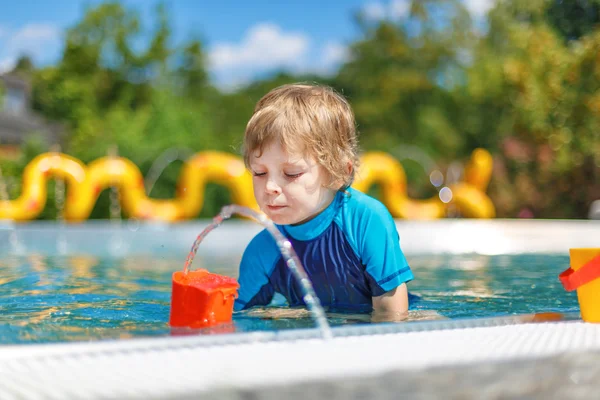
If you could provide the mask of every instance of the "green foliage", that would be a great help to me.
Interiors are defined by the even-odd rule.
[[[416,149],[443,163],[467,154],[469,150],[459,117],[461,105],[453,94],[453,88],[465,81],[461,58],[473,39],[470,19],[462,3],[458,1],[415,1],[411,2],[411,14],[406,20],[372,23],[359,19],[363,32],[363,38],[352,44],[350,59],[341,69],[333,84],[348,97],[352,103],[360,129],[362,148],[388,151],[397,156],[407,153],[405,148]],[[419,168],[407,168],[408,179],[417,196],[425,196],[432,189],[427,179],[423,179],[423,166]],[[415,154],[414,159],[422,158],[420,154]]]
[[[591,201],[600,198],[600,62],[599,0],[500,0],[490,12],[486,29],[476,28],[461,0],[412,0],[409,15],[401,20],[370,21],[359,14],[354,17],[362,35],[349,46],[350,56],[334,77],[304,76],[281,73],[226,94],[209,84],[204,45],[198,38],[173,46],[167,11],[159,5],[148,30],[137,12],[112,1],[89,9],[77,24],[67,31],[63,56],[56,65],[37,70],[24,58],[17,69],[32,76],[34,108],[47,117],[62,122],[69,132],[63,150],[87,163],[114,150],[135,162],[145,176],[166,153],[177,149],[180,158],[167,165],[152,190],[152,198],[172,198],[184,155],[213,148],[238,154],[244,130],[256,101],[271,89],[282,84],[301,81],[331,85],[349,99],[356,113],[362,150],[386,150],[402,161],[409,179],[409,194],[413,197],[428,197],[435,193],[426,176],[435,167],[444,171],[454,160],[465,160],[476,147],[485,147],[495,155],[495,168],[489,193],[501,217],[515,217],[526,206],[538,217],[584,218]],[[222,205],[230,201],[230,193],[216,185],[209,185],[201,217],[212,217]],[[32,157],[45,149],[28,143],[22,159],[2,166],[14,180]],[[94,210],[93,218],[109,217],[109,194],[104,192]],[[50,203],[42,218],[53,218],[56,213]],[[16,196],[19,188],[11,187],[11,196]]]
[[[567,40],[577,40],[586,35],[594,31],[600,20],[600,0],[573,0],[569,1],[559,0],[553,0],[545,10],[548,22],[552,26],[559,32],[559,34]]]
[[[208,103],[201,100],[208,90],[204,53],[200,42],[193,40],[179,50],[170,46],[171,33],[166,12],[162,5],[157,8],[151,36],[145,49],[139,52],[139,43],[143,42],[142,24],[137,13],[126,9],[120,3],[110,2],[88,10],[80,22],[67,31],[65,49],[61,60],[57,65],[37,71],[33,83],[34,108],[49,118],[65,122],[69,130],[69,138],[63,150],[87,163],[116,150],[118,154],[131,160],[146,174],[155,159],[169,148],[184,148],[187,154],[209,149],[223,149],[227,148],[214,129]],[[152,194],[157,197],[172,197],[179,170],[168,168],[155,185]],[[93,212],[93,217],[106,218],[109,210],[107,194],[103,194]]]
[[[34,66],[32,61],[30,57],[28,56],[23,56],[19,57],[12,72],[19,75],[23,75],[27,76],[31,74],[34,70]]]
[[[597,190],[591,189],[600,174],[599,90],[600,66],[597,57],[600,44],[600,32],[593,31],[577,40],[567,41],[547,18],[548,14],[541,5],[556,7],[556,2],[540,1],[535,4],[515,2],[504,2],[491,13],[490,33],[479,42],[475,53],[473,66],[469,71],[470,93],[463,101],[472,100],[469,114],[482,116],[481,123],[494,141],[486,146],[497,151],[498,168],[492,189],[496,204],[503,215],[514,215],[524,206],[531,208],[538,216],[553,217],[585,217],[590,203],[600,196]]]

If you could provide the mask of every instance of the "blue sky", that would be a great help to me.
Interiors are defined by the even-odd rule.
[[[181,42],[188,38],[199,37],[207,49],[211,77],[220,87],[233,87],[277,69],[285,69],[295,72],[333,73],[347,56],[346,45],[358,37],[359,32],[353,21],[353,14],[360,11],[372,19],[390,18],[398,19],[407,14],[409,0],[255,0],[251,1],[235,0],[171,0],[165,1],[169,14],[175,42]],[[24,0],[20,1],[0,0],[0,72],[10,69],[19,55],[24,53],[32,57],[37,66],[55,63],[61,54],[64,32],[82,18],[86,6],[102,3],[98,0]],[[156,0],[121,0],[126,7],[139,10],[146,24],[150,23]],[[474,16],[483,16],[493,4],[494,0],[463,0]]]

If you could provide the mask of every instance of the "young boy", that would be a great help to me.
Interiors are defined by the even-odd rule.
[[[373,311],[373,320],[401,320],[407,316],[408,302],[406,283],[414,277],[400,248],[398,235],[393,218],[382,203],[350,187],[359,159],[354,115],[348,102],[330,88],[303,84],[293,84],[279,87],[266,94],[257,104],[245,132],[243,154],[246,165],[253,175],[254,196],[260,208],[290,241],[305,269],[323,306],[331,311]],[[240,265],[239,296],[235,303],[235,310],[269,304],[276,292],[282,294],[291,306],[304,306],[300,287],[287,267],[270,233],[264,230],[255,236],[245,251]]]

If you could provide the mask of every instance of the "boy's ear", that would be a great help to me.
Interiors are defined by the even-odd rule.
[[[346,168],[346,172],[350,175],[352,174],[354,167],[352,161],[348,161],[347,164]]]
[[[348,161],[346,164],[345,168],[345,172],[346,172],[348,176],[351,176],[354,168],[352,161]],[[337,188],[343,187],[347,185],[349,183],[343,179],[339,179],[335,181],[333,186]]]

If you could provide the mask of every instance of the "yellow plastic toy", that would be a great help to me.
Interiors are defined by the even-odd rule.
[[[23,188],[21,196],[15,200],[0,202],[0,218],[21,221],[33,219],[43,210],[47,196],[47,179],[55,176],[66,180],[68,187],[64,213],[66,221],[80,221],[88,218],[99,195],[106,187],[115,186],[120,189],[123,210],[128,216],[146,220],[176,221],[192,218],[200,212],[203,203],[204,187],[207,182],[214,182],[225,186],[231,191],[233,203],[257,208],[253,195],[251,177],[241,159],[230,154],[217,152],[201,152],[192,157],[185,163],[178,182],[176,199],[172,200],[156,200],[146,196],[143,177],[137,166],[127,159],[119,157],[98,159],[86,166],[77,159],[61,153],[45,153],[37,157],[28,164],[23,175]]]
[[[491,176],[492,166],[492,156],[486,150],[476,149],[473,153],[470,161],[465,170],[465,182],[448,186],[452,193],[452,200],[449,204],[442,202],[438,196],[429,199],[421,200],[410,199],[407,195],[406,175],[400,163],[387,153],[379,152],[366,153],[361,160],[361,167],[357,174],[357,178],[353,185],[356,189],[365,192],[374,184],[379,183],[382,188],[382,201],[387,207],[395,218],[416,219],[433,219],[445,217],[447,208],[450,204],[455,206],[463,216],[474,218],[493,218],[495,214],[495,207],[485,192]]]
[[[559,275],[559,279],[567,291],[577,290],[577,293],[582,319],[587,322],[600,323],[600,248],[572,248],[570,251],[570,267]]]
[[[29,163],[24,171],[21,197],[14,200],[0,201],[0,219],[23,221],[36,218],[45,207],[47,196],[47,180],[53,177],[64,179],[68,187],[64,213],[66,221],[81,221],[88,218],[99,195],[106,187],[115,186],[120,189],[122,209],[127,216],[147,220],[157,220],[170,222],[190,219],[198,215],[203,205],[205,185],[209,182],[220,184],[230,189],[233,203],[257,209],[253,195],[251,174],[246,169],[241,158],[228,153],[212,151],[199,152],[185,162],[178,181],[176,198],[167,200],[150,199],[145,193],[143,177],[137,166],[127,159],[119,157],[106,157],[95,160],[87,166],[73,157],[60,153],[49,153],[41,154]],[[446,204],[437,197],[423,200],[412,199],[407,196],[405,172],[400,163],[388,154],[375,152],[365,154],[361,160],[361,166],[353,187],[362,191],[367,191],[372,184],[379,183],[383,190],[383,202],[395,218],[420,219],[444,218],[448,206],[453,204],[464,217],[481,218],[491,218],[495,216],[495,209],[485,191],[491,175],[492,159],[490,154],[482,149],[476,149],[465,172],[465,181],[448,187],[452,192],[452,200]]]

